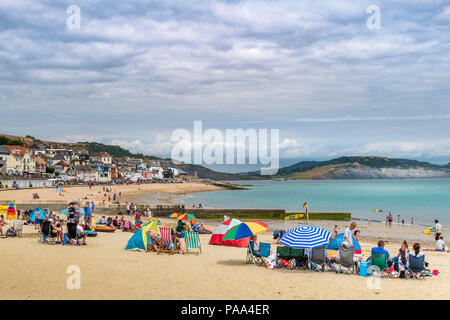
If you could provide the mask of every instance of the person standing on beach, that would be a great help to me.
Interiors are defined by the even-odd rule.
[[[333,239],[338,235],[338,227],[339,226],[335,225],[332,231],[330,239],[332,240]]]
[[[398,224],[400,224],[400,215],[398,215]]]
[[[393,217],[390,211],[389,214],[387,218],[388,224],[390,228],[392,225]]]
[[[412,217],[411,219],[411,223],[413,226],[414,222],[414,217]]]
[[[442,226],[436,218],[435,221],[435,233],[434,231],[435,236],[435,240],[438,241],[442,233]]]
[[[356,228],[357,224],[356,222],[352,222],[348,228],[347,227],[344,233],[344,237],[343,244],[345,244],[347,247],[348,248],[353,246],[353,233],[352,231]]]

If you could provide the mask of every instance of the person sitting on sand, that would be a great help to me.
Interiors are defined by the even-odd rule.
[[[408,244],[406,240],[402,242],[402,244],[398,254],[397,256],[393,258],[394,268],[394,269],[402,274],[405,270],[408,264],[409,253]]]
[[[121,225],[120,224],[118,217],[116,216],[113,220],[113,226],[117,228]]]
[[[435,250],[438,251],[448,252],[448,248],[445,244],[444,239],[443,241],[443,236],[440,236],[438,241],[437,239],[435,246]]]
[[[97,224],[106,224],[106,220],[105,216],[103,216],[97,220]]]
[[[87,235],[84,231],[83,227],[79,224],[79,220],[77,219],[76,218],[75,223],[77,224],[77,228],[76,235],[77,233],[77,238],[82,239],[83,239],[82,244],[84,245],[88,244],[86,243]]]
[[[279,236],[279,233],[277,229],[274,229],[273,236],[273,240],[277,240]]]
[[[389,267],[392,265],[392,259],[390,256],[389,252],[385,249],[384,250],[385,244],[386,243],[382,240],[379,240],[378,242],[378,246],[373,248],[372,247],[371,253],[374,254],[386,254],[388,268]]]
[[[111,227],[113,226],[113,221],[112,217],[108,217],[106,222],[106,226]]]
[[[3,237],[4,237],[3,230],[3,226],[6,226],[7,224],[5,220],[3,215],[0,215],[0,236]]]
[[[132,230],[133,227],[130,221],[126,220],[125,220],[123,224],[123,226],[122,230],[125,232]]]
[[[183,231],[184,227],[184,223],[180,220],[178,220],[178,223],[176,229],[177,233],[179,233]]]

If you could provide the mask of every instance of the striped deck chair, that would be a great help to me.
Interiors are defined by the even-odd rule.
[[[201,248],[200,239],[197,232],[186,232],[185,235],[186,251],[187,253],[191,253],[194,250],[198,250],[197,254],[201,253]]]
[[[174,253],[174,251],[175,250],[171,249],[171,245],[172,229],[167,227],[162,227],[160,228],[161,236],[161,247],[159,248],[159,252],[163,252]]]

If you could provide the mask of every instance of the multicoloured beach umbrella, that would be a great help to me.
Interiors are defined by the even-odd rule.
[[[255,221],[252,221],[248,222],[244,222],[230,229],[225,235],[223,239],[223,241],[228,240],[237,240],[250,237],[263,232],[267,231],[267,225],[263,223]]]
[[[183,220],[198,219],[192,214],[191,214],[185,213],[187,214],[183,214],[178,217],[179,220]]]
[[[181,214],[176,212],[177,213],[173,213],[167,216],[167,218],[179,218],[177,217],[181,216]]]
[[[308,225],[295,228],[290,230],[281,238],[280,243],[292,248],[301,249],[314,248],[329,244],[328,243],[330,238],[331,233],[328,231],[316,226],[312,226]]]

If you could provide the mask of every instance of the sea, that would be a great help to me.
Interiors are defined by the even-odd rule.
[[[450,179],[444,178],[440,179],[395,179],[349,180],[281,181],[247,181],[233,182],[244,186],[248,190],[234,190],[203,192],[191,194],[176,200],[182,203],[188,208],[201,203],[204,208],[247,208],[284,209],[288,212],[304,212],[303,205],[307,201],[309,212],[350,212],[354,218],[377,220],[384,222],[388,213],[392,212],[395,224],[400,214],[400,220],[405,219],[405,224],[409,224],[414,217],[414,224],[429,226],[434,225],[434,219],[438,219],[443,226],[450,227]]]

